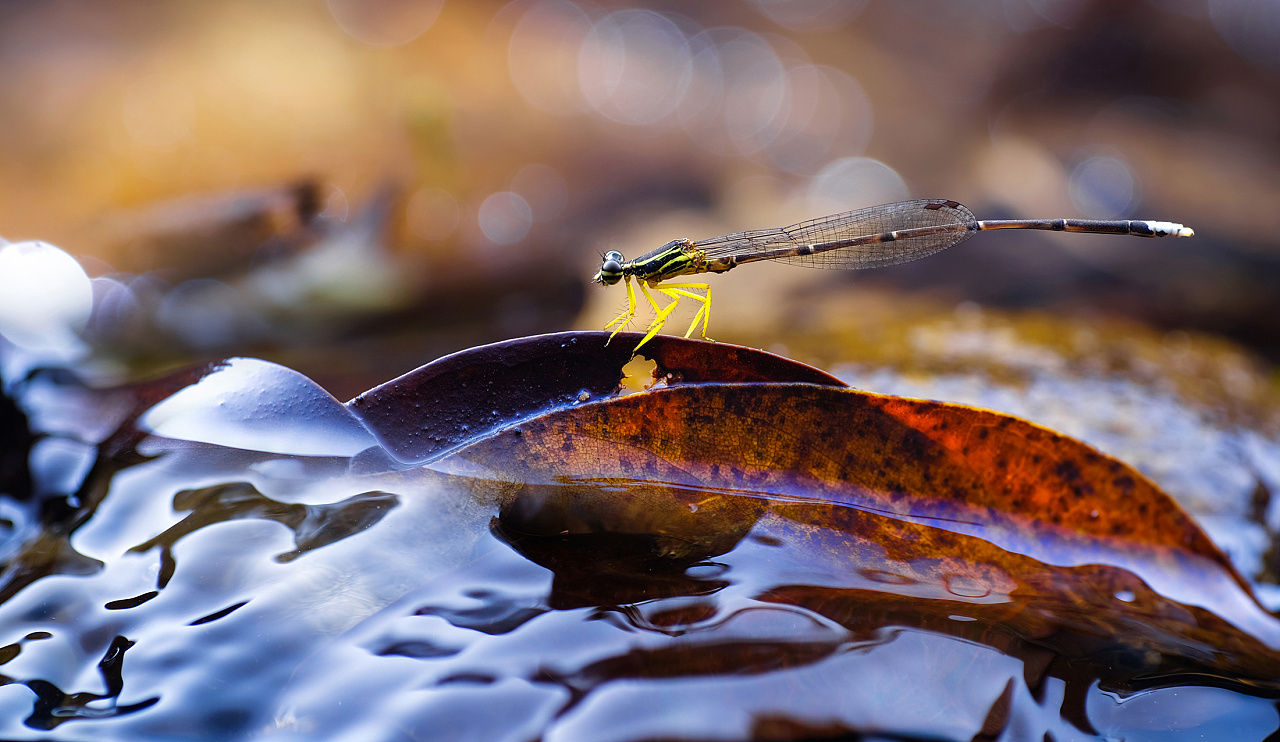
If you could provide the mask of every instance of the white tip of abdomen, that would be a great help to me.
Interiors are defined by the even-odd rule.
[[[1190,237],[1194,235],[1194,230],[1181,224],[1171,222],[1159,221],[1145,221],[1146,225],[1158,236]]]

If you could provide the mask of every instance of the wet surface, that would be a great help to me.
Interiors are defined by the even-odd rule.
[[[912,420],[912,403],[809,384],[776,399],[808,398],[823,416],[855,413],[890,427],[857,426],[880,450],[851,449],[864,468],[850,471],[828,444],[778,448],[774,419],[805,420],[775,401],[776,385],[679,385],[612,400],[568,401],[476,438],[427,466],[409,467],[381,447],[345,407],[289,369],[242,360],[172,379],[100,394],[63,377],[28,382],[15,399],[51,452],[29,458],[31,491],[3,497],[9,523],[0,616],[0,736],[15,739],[545,740],[908,739],[1266,739],[1280,727],[1280,621],[1259,607],[1229,564],[1177,508],[1149,513],[1154,531],[1111,514],[1060,510],[1061,524],[1036,519],[1031,505],[1001,507],[999,491],[984,505],[984,467],[962,468],[944,449],[944,412],[924,407],[938,431]],[[1084,491],[1109,461],[1092,453],[1057,475],[1066,491]],[[54,413],[64,400],[95,401],[113,427]],[[1129,496],[1115,508],[1158,506],[1163,495],[1114,474]],[[990,425],[985,440],[1032,434],[1017,421]],[[946,483],[948,497],[903,497],[917,482]],[[700,427],[679,423],[682,409],[712,421]],[[892,462],[906,451],[912,464],[895,473]]]
[[[889,738],[970,739],[983,733],[999,739],[1103,739],[1155,730],[1179,739],[1172,726],[1188,725],[1203,733],[1262,740],[1278,726],[1274,702],[1238,678],[1205,675],[1171,658],[1116,641],[1075,649],[1061,636],[1029,638],[982,614],[990,596],[957,583],[926,598],[906,566],[855,572],[842,588],[782,587],[799,573],[813,574],[812,567],[792,561],[804,551],[779,535],[776,523],[763,523],[733,550],[712,559],[657,568],[638,543],[632,553],[582,537],[483,542],[474,561],[457,573],[412,593],[300,667],[284,697],[287,739],[303,739],[316,729],[369,730],[371,722],[342,714],[343,704],[365,705],[406,738],[425,738],[447,727],[463,738],[522,739],[820,739],[844,732],[875,731]],[[359,690],[327,671],[334,664],[359,667]]]

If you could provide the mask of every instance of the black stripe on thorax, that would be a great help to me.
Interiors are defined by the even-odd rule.
[[[688,240],[674,240],[626,264],[623,268],[623,272],[645,280],[659,281],[692,272],[701,272],[700,269],[689,271],[690,266],[697,267],[700,254]]]

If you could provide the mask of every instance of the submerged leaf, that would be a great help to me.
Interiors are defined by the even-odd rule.
[[[995,630],[994,645],[1020,640],[1050,642],[1058,653],[1079,657],[1121,643],[1133,650],[1272,681],[1280,670],[1280,623],[1255,603],[1245,582],[1181,508],[1139,473],[1079,442],[1009,416],[970,408],[810,385],[751,384],[677,387],[554,411],[467,446],[434,468],[508,483],[501,516],[501,531],[519,550],[558,572],[558,593],[570,604],[589,604],[591,564],[626,564],[626,555],[584,556],[575,568],[564,570],[566,540],[626,533],[618,547],[644,550],[630,564],[656,559],[686,566],[710,557],[732,565],[747,558],[756,599],[806,607],[853,628],[863,625],[871,604],[908,625],[931,625],[957,612]]]

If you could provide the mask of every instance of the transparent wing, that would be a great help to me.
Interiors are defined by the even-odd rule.
[[[977,220],[967,208],[953,201],[926,199],[881,205],[810,220],[782,228],[739,232],[696,242],[695,246],[704,251],[709,258],[752,255],[760,252],[782,248],[850,241],[855,243],[814,254],[778,257],[783,262],[812,267],[838,269],[857,269],[879,267],[908,262],[933,254],[968,239],[974,233],[967,227]],[[887,241],[878,240],[879,236],[896,231],[923,227],[956,227],[953,231]]]

